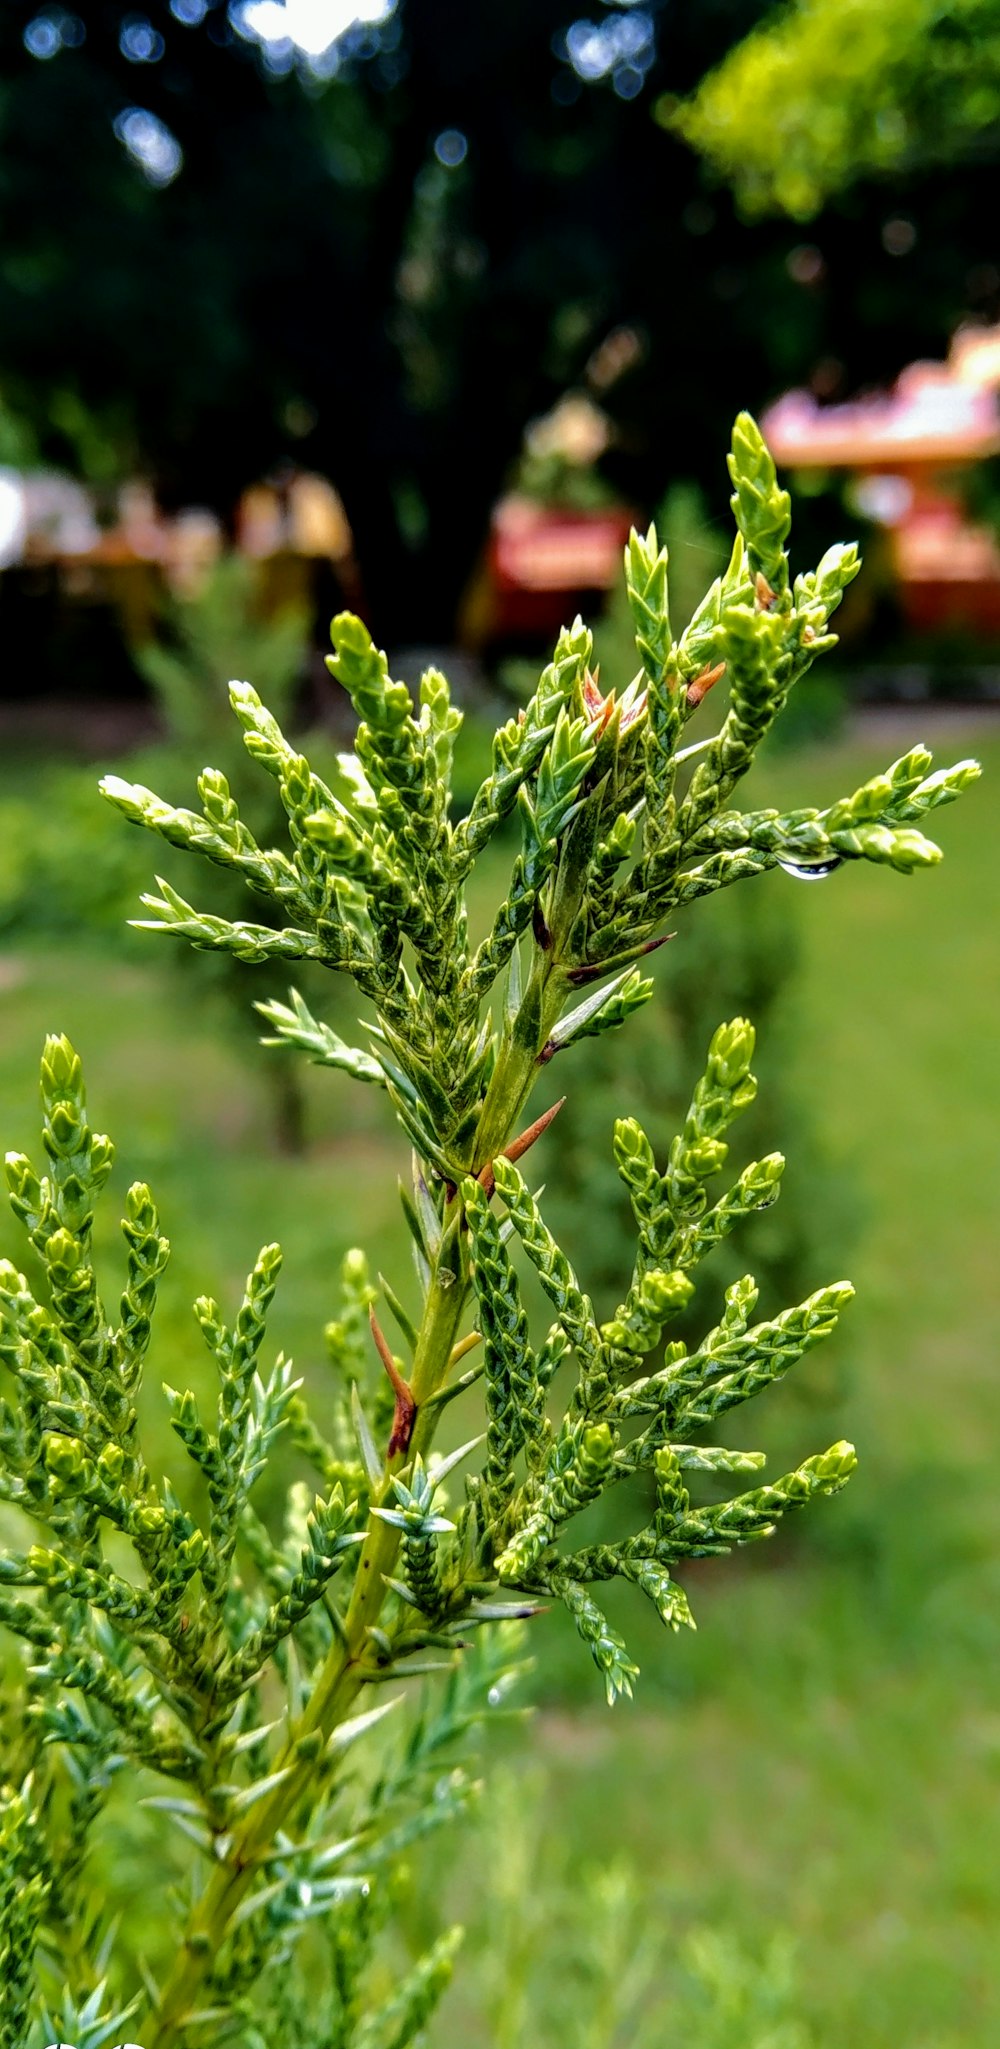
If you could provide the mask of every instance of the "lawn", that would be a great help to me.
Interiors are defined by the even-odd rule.
[[[650,2000],[693,1923],[716,1923],[759,1953],[778,1929],[797,1945],[797,2006],[821,2049],[984,2049],[1000,2040],[1000,1986],[995,1959],[1000,1890],[1000,1688],[995,1657],[1000,1538],[997,1492],[996,1312],[1000,1185],[996,1171],[996,934],[1000,881],[993,825],[1000,739],[991,727],[952,752],[978,751],[991,774],[981,790],[934,821],[947,854],[942,869],[910,879],[856,865],[807,890],[777,874],[753,887],[785,891],[801,926],[802,966],[794,996],[793,1084],[810,1097],[822,1140],[861,1182],[863,1229],[849,1267],[859,1293],[842,1340],[848,1373],[832,1428],[801,1410],[802,1455],[841,1433],[857,1441],[862,1467],[846,1497],[816,1510],[809,1528],[752,1551],[736,1566],[691,1574],[700,1631],[672,1642],[639,1625],[643,1677],[636,1705],[604,1710],[593,1673],[567,1650],[554,1618],[536,1623],[543,1705],[531,1736],[518,1732],[515,1762],[531,1743],[540,1808],[529,1823],[508,1779],[509,1837],[521,1836],[532,1892],[529,1925],[511,1921],[489,1829],[462,1850],[455,1892],[473,1925],[466,1981],[441,2011],[439,2049],[508,2048],[492,2019],[498,1964],[483,1961],[486,1933],[552,2017],[552,1961],[539,1946],[550,1901],[593,1897],[585,1872],[621,1854],[635,1937],[651,1954]],[[367,1241],[391,1274],[406,1260],[394,1192],[402,1154],[366,1093],[319,1074],[310,1078],[311,1149],[278,1162],[266,1141],[267,1102],[258,1077],[214,1029],[151,938],[148,963],[70,944],[43,953],[25,943],[0,956],[0,1124],[5,1145],[37,1149],[33,1075],[44,1030],[67,1030],[85,1058],[94,1117],[118,1138],[117,1188],[148,1177],[176,1246],[147,1404],[155,1410],[157,1379],[198,1375],[188,1303],[206,1289],[230,1304],[259,1242],[279,1237],[288,1257],[272,1332],[321,1385],[323,1320],[332,1313],[336,1264],[348,1244]],[[917,736],[916,713],[893,742],[863,736],[771,762],[758,776],[763,801],[827,799],[853,787]],[[576,2047],[555,2022],[523,2045]],[[751,1412],[737,1420],[742,1442],[765,1441]],[[3,1221],[0,1248],[21,1256],[13,1226]],[[790,1200],[809,1201],[809,1189],[791,1180]],[[767,1088],[767,1045],[757,1067]]]

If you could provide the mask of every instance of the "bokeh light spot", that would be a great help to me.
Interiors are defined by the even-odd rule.
[[[552,41],[555,55],[570,66],[580,80],[591,84],[609,80],[620,97],[630,99],[639,95],[656,55],[655,32],[651,14],[638,5],[617,5],[604,20],[597,22],[584,18],[575,21]]]
[[[115,119],[114,132],[149,183],[157,187],[165,187],[177,176],[183,164],[183,154],[180,144],[165,123],[147,109],[133,107],[125,110]]]
[[[881,237],[883,246],[887,253],[897,256],[910,253],[916,244],[917,230],[913,221],[903,217],[896,217],[888,220],[883,225]]]
[[[44,61],[50,59],[56,55],[62,46],[62,37],[59,24],[49,15],[41,15],[34,18],[26,27],[23,34],[23,42],[29,53],[36,58]]]
[[[914,497],[914,487],[909,479],[895,474],[881,473],[858,478],[853,482],[850,493],[851,504],[861,515],[881,525],[892,526],[903,520],[911,509]]]
[[[85,23],[77,16],[55,6],[35,17],[25,28],[22,39],[30,54],[42,60],[53,58],[61,48],[75,48],[82,45],[86,37]]]
[[[826,264],[821,250],[814,244],[802,244],[795,247],[787,254],[785,266],[788,274],[796,283],[807,287],[819,284],[826,275]]]
[[[133,15],[126,18],[121,27],[119,38],[119,46],[122,54],[128,61],[138,63],[151,63],[159,61],[164,53],[165,46],[163,37],[145,17]]]
[[[26,522],[23,484],[15,472],[0,468],[0,569],[20,560],[26,534]]]
[[[240,0],[230,8],[230,21],[243,38],[259,43],[269,70],[289,68],[283,53],[291,51],[290,63],[297,53],[318,77],[334,76],[342,54],[363,58],[375,57],[382,45],[377,32],[394,14],[397,0]]]
[[[464,161],[468,153],[468,138],[458,129],[450,128],[441,132],[435,140],[433,147],[435,156],[440,164],[448,168],[456,168]]]

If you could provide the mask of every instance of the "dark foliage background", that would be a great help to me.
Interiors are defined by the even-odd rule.
[[[988,196],[995,170],[912,166],[904,178],[857,185],[812,223],[744,223],[694,155],[652,118],[659,94],[684,95],[765,12],[758,0],[704,0],[696,7],[648,6],[657,54],[618,94],[609,79],[583,83],[558,50],[574,18],[569,0],[519,0],[471,8],[454,0],[408,0],[325,81],[297,66],[277,77],[219,4],[130,7],[90,0],[75,14],[10,0],[0,15],[0,396],[39,454],[106,483],[134,466],[149,470],[167,503],[198,502],[229,512],[243,484],[289,458],[335,477],[355,532],[369,615],[388,641],[446,641],[494,499],[516,455],[525,423],[582,374],[597,342],[621,322],[641,334],[643,360],[603,396],[620,430],[605,469],[630,503],[650,508],[670,475],[701,480],[719,512],[726,484],[717,456],[736,407],[812,377],[826,396],[893,375],[913,355],[940,352],[963,309],[991,310],[998,288]],[[115,134],[114,121],[136,104],[162,119],[184,154],[180,173],[160,189],[148,182]],[[880,231],[903,206],[917,233],[909,253],[889,254]],[[71,27],[52,55],[33,55],[24,31],[48,19]],[[450,167],[434,157],[435,138],[456,129],[468,152]],[[155,59],[134,61],[136,22],[152,31]],[[819,263],[795,260],[804,241],[819,250]]]

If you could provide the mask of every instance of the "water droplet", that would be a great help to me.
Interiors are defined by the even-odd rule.
[[[487,1698],[489,1706],[496,1707],[502,1702],[502,1691],[499,1686],[493,1685],[488,1692]]]
[[[360,1890],[361,1897],[367,1899],[370,1895],[371,1888],[369,1883],[366,1881],[362,1883]]]
[[[803,859],[796,861],[778,859],[777,865],[787,874],[794,879],[805,882],[814,882],[825,878],[842,864],[844,857],[839,854],[829,858]]]

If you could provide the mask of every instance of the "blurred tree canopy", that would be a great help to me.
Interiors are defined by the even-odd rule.
[[[997,0],[830,0],[800,0],[751,33],[707,76],[688,105],[666,105],[663,116],[729,180],[749,215],[778,208],[805,221],[818,212],[826,200],[866,174],[905,171],[964,157],[995,158],[1000,140],[1000,5]]]
[[[727,489],[719,454],[735,409],[813,375],[824,390],[890,374],[917,351],[938,352],[969,301],[990,306],[1000,283],[967,190],[951,172],[891,191],[869,184],[836,201],[814,230],[819,260],[800,262],[799,233],[784,220],[746,225],[689,147],[650,118],[666,90],[680,101],[765,15],[761,0],[706,0],[686,10],[608,0],[576,20],[572,0],[513,0],[481,8],[450,0],[388,0],[380,26],[344,36],[334,76],[263,50],[225,0],[89,0],[77,13],[50,0],[9,0],[0,13],[0,421],[17,450],[67,465],[99,485],[136,470],[149,473],[166,504],[205,503],[227,514],[245,483],[289,461],[328,473],[342,494],[355,535],[369,621],[389,643],[444,640],[527,420],[586,376],[616,423],[603,472],[637,510],[657,503],[670,477],[702,479],[719,510]],[[609,385],[598,345],[618,326],[638,337],[630,368]],[[883,222],[906,201],[917,245],[904,261],[882,246]]]

